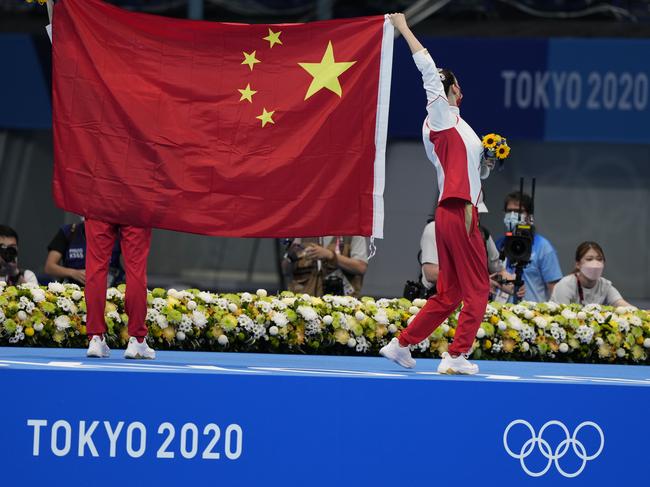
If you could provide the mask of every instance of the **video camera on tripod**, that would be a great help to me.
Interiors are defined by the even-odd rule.
[[[532,252],[534,234],[532,226],[534,210],[535,184],[535,178],[532,178],[531,202],[528,222],[522,222],[522,208],[524,180],[523,176],[520,180],[518,219],[518,223],[512,231],[506,233],[504,244],[501,253],[501,259],[507,259],[509,263],[515,270],[515,279],[503,282],[514,283],[514,288],[513,297],[515,303],[519,301],[518,293],[524,283],[523,278],[523,272],[526,266],[530,263]]]

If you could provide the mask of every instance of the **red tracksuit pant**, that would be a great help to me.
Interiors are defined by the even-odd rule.
[[[465,223],[465,210],[466,202],[460,199],[448,199],[440,202],[435,215],[436,242],[439,260],[439,277],[437,283],[437,294],[430,298],[411,323],[399,336],[399,340],[402,345],[416,344],[427,338],[463,302],[453,343],[449,346],[449,352],[454,355],[469,352],[485,312],[489,295],[489,279],[485,246],[478,224],[478,215],[476,207],[472,207],[472,218],[469,235]]]
[[[87,335],[98,335],[106,332],[105,314],[108,266],[118,233],[121,239],[121,250],[124,260],[126,276],[126,287],[125,306],[128,317],[128,331],[130,336],[143,337],[147,335],[145,320],[147,311],[147,293],[146,270],[151,238],[151,229],[111,224],[99,220],[85,219],[85,229],[87,242],[86,249],[86,275],[85,296],[87,308]]]

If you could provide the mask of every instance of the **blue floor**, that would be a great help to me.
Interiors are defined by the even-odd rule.
[[[153,373],[270,375],[282,376],[333,377],[451,381],[476,381],[566,383],[650,386],[650,366],[644,366],[484,361],[477,361],[481,373],[473,377],[439,375],[436,371],[438,360],[418,358],[415,370],[404,369],[382,358],[373,357],[320,356],[198,352],[158,351],[156,361],[131,361],[122,358],[123,350],[113,350],[111,359],[87,359],[84,349],[20,348],[0,348],[0,371],[11,369],[24,369],[92,371],[114,371]]]
[[[133,361],[122,359],[123,350],[114,350],[112,359],[87,359],[83,349],[0,348],[0,380],[5,393],[6,413],[0,415],[0,486],[105,487],[140,484],[157,487],[212,486],[352,487],[408,485],[433,487],[476,481],[488,486],[513,487],[632,485],[643,484],[641,470],[647,459],[650,426],[642,414],[650,400],[650,366],[636,366],[480,361],[479,376],[442,376],[435,372],[439,360],[418,359],[416,370],[406,370],[380,357],[354,357],[158,351],[156,361]]]

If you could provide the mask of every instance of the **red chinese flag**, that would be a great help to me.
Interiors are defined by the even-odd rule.
[[[393,26],[381,16],[300,24],[254,25],[188,21],[128,12],[96,0],[62,0],[56,4],[53,25],[53,107],[55,155],[54,192],[56,204],[67,211],[115,223],[231,237],[268,237],[352,235],[383,237],[384,162],[393,42]]]

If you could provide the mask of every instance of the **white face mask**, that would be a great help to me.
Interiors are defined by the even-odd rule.
[[[519,212],[509,212],[505,214],[504,219],[504,224],[507,232],[511,232],[514,231],[518,223],[520,223]]]
[[[596,260],[591,260],[593,261],[588,261],[581,265],[580,272],[588,279],[592,281],[598,280],[601,276],[603,272],[604,268],[604,263],[600,261]]]

